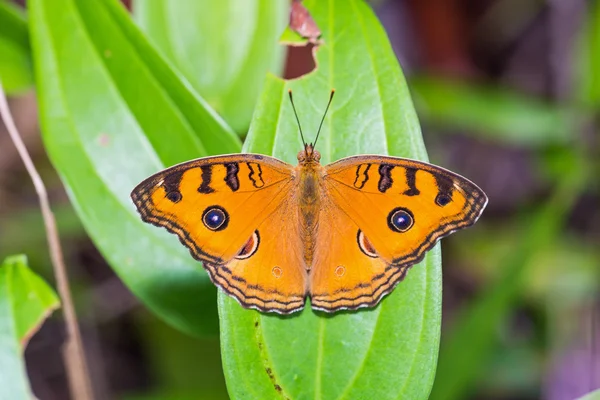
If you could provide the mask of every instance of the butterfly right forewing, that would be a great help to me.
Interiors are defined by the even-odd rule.
[[[325,180],[328,192],[336,205],[358,224],[381,258],[394,265],[411,265],[420,261],[426,252],[434,246],[437,241],[455,231],[469,226],[475,223],[483,211],[487,203],[487,197],[481,189],[465,178],[440,167],[417,161],[393,157],[379,156],[352,156],[338,161],[326,167],[327,173]],[[407,225],[398,225],[401,221]]]

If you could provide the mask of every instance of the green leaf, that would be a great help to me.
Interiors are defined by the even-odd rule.
[[[42,323],[59,305],[59,301],[53,290],[38,276],[28,268],[26,256],[14,256],[6,258],[0,266],[0,372],[0,399],[31,399],[32,395],[29,386],[23,358],[23,351],[29,339],[39,328]]]
[[[546,146],[550,144],[566,144],[572,139],[572,134],[581,118],[572,110],[502,89],[455,82],[428,77],[421,77],[410,80],[418,112],[426,124],[452,129],[462,129],[475,136],[520,146]]]
[[[71,199],[89,235],[117,273],[138,297],[165,320],[185,331],[195,334],[216,331],[215,290],[205,273],[174,236],[141,221],[129,197],[129,193],[138,182],[166,166],[201,156],[240,151],[239,139],[202,100],[189,89],[148,43],[117,0],[90,1],[86,0],[30,0],[28,5],[43,138],[48,153],[68,190]]]
[[[600,389],[589,393],[584,396],[579,398],[578,400],[600,400]]]
[[[250,398],[319,399],[376,399],[427,398],[432,384],[438,351],[441,311],[441,267],[439,247],[435,247],[421,264],[413,267],[405,280],[377,308],[328,315],[311,311],[309,304],[301,313],[285,317],[242,309],[234,300],[219,292],[219,309],[224,369],[230,396],[234,399]],[[285,81],[269,76],[253,119],[244,151],[271,154],[286,161],[295,163],[297,153],[302,147],[287,91],[291,87],[307,141],[313,140],[332,87],[337,90],[317,145],[324,163],[353,154],[371,153],[410,157],[425,160],[426,156],[418,123],[404,78],[384,31],[370,8],[361,0],[313,0],[304,2],[322,31],[324,43],[317,51],[317,70],[301,79]]]
[[[139,0],[134,3],[134,14],[137,22],[169,60],[176,66],[192,85],[237,132],[246,133],[267,71],[282,73],[285,50],[277,41],[288,20],[289,3],[284,1],[260,0],[177,0]]]
[[[21,10],[12,4],[0,1],[0,78],[5,90],[9,94],[13,94],[24,90],[32,86],[33,82],[33,76],[31,64],[29,40],[27,28],[27,23],[25,15]]]

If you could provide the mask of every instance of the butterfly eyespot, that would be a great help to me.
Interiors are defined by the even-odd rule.
[[[388,218],[388,226],[393,230],[400,233],[408,231],[412,227],[414,223],[414,217],[411,211],[405,208],[399,207],[394,209],[389,213]]]
[[[272,268],[272,273],[275,278],[279,278],[281,277],[283,272],[281,268],[277,266],[276,266]]]
[[[260,242],[260,234],[256,230],[248,241],[240,251],[235,258],[238,259],[246,259],[250,257],[255,254],[258,249]]]
[[[360,249],[364,254],[372,258],[377,258],[378,256],[375,250],[364,234],[361,230],[358,230],[357,237],[357,242]]]
[[[175,203],[181,201],[182,197],[181,193],[178,191],[171,191],[166,194],[166,198],[172,202]]]
[[[335,270],[335,273],[338,277],[342,277],[345,273],[346,270],[345,267],[340,265],[341,266],[337,266]]]
[[[445,194],[438,194],[435,200],[436,204],[442,207],[447,205],[448,204],[452,201],[452,198],[449,196]]]
[[[219,231],[225,229],[227,226],[229,221],[229,217],[226,211],[222,207],[216,206],[211,206],[204,210],[202,217],[202,220],[205,226],[209,229],[213,231]]]

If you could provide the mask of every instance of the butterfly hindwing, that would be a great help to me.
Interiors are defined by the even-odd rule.
[[[307,274],[302,257],[303,251],[303,244],[298,233],[298,220],[297,205],[291,196],[258,226],[248,244],[242,252],[231,261],[222,266],[204,263],[213,281],[226,292],[234,297],[246,308],[253,308],[263,311],[272,311],[283,314],[287,314],[298,310],[304,307],[307,288]]]
[[[316,309],[331,312],[342,309],[355,309],[363,307],[372,307],[400,281],[404,276],[406,269],[390,265],[376,255],[357,224],[335,203],[327,201],[320,214],[317,241],[318,245],[315,252],[314,265],[310,275],[311,306]]]

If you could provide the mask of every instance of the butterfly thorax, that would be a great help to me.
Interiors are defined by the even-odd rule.
[[[311,268],[315,249],[318,223],[318,217],[321,206],[321,197],[319,181],[324,170],[320,163],[320,154],[314,150],[313,146],[309,144],[298,155],[297,175],[299,178],[299,209],[300,233],[303,239],[304,247],[304,259],[307,270]]]

